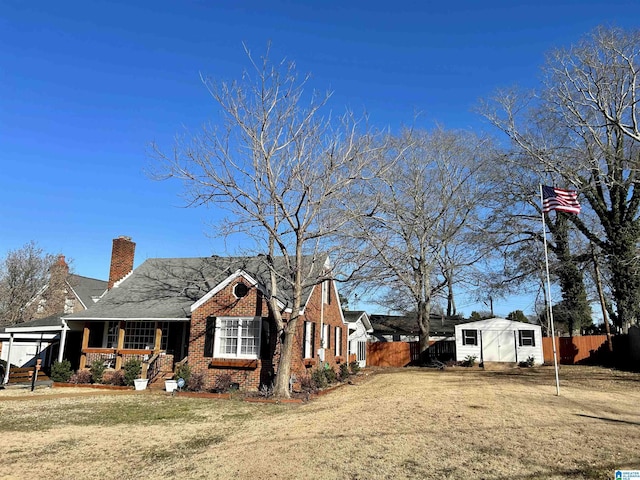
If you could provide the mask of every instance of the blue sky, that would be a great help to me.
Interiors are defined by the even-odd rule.
[[[215,106],[200,81],[200,73],[219,79],[237,79],[247,64],[242,42],[259,55],[270,42],[272,59],[295,59],[299,73],[312,73],[311,87],[333,90],[332,109],[367,112],[373,125],[395,128],[413,122],[415,112],[420,112],[418,125],[430,129],[436,122],[448,128],[490,129],[471,110],[478,100],[505,86],[535,87],[547,51],[569,45],[599,24],[633,28],[639,23],[636,2],[564,1],[515,2],[511,1],[405,2],[324,2],[106,1],[2,1],[0,10],[0,255],[33,239],[47,251],[72,256],[77,274],[106,279],[112,239],[119,235],[130,235],[137,244],[136,266],[149,257],[201,256],[231,252],[234,246],[210,237],[221,214],[214,209],[183,209],[179,184],[153,181],[144,173],[152,163],[147,153],[150,141],[169,146],[175,135],[214,119]],[[505,314],[517,308],[531,312],[533,297],[523,297],[507,303],[496,301],[496,313]],[[483,308],[462,302],[462,312]]]

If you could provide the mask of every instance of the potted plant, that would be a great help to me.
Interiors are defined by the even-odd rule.
[[[148,380],[149,379],[137,378],[135,379],[134,380],[134,386],[135,390],[144,390],[147,388]]]
[[[173,392],[178,389],[178,384],[177,380],[173,379],[169,380],[165,380],[165,390],[168,392]]]

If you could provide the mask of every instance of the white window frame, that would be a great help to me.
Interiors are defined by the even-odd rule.
[[[478,330],[476,329],[462,329],[462,337],[463,345],[467,345],[478,346]],[[469,332],[475,332],[475,335],[470,335],[466,333]]]
[[[342,331],[341,327],[337,326],[335,329],[334,342],[334,346],[335,356],[341,356],[342,352]]]
[[[261,324],[262,318],[257,316],[255,317],[217,317],[216,321],[214,341],[214,358],[241,359],[260,359],[261,338],[262,326]],[[238,321],[238,326],[236,352],[234,353],[220,352],[223,324],[228,321]],[[247,327],[247,323],[257,322],[258,324],[257,333],[257,352],[254,354],[242,354],[242,344],[243,332]]]
[[[519,346],[526,347],[535,347],[535,330],[531,329],[524,329],[522,330],[518,330],[519,338]],[[526,339],[523,334],[527,333]],[[525,339],[528,343],[525,343]]]

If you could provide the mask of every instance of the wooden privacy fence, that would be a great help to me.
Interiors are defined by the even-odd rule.
[[[556,351],[558,355],[558,360],[560,364],[570,365],[582,363],[593,358],[598,351],[607,341],[606,335],[594,335],[590,336],[562,337],[555,337],[556,343]],[[550,337],[543,337],[542,341],[544,358],[545,363],[553,363],[553,339]]]
[[[367,344],[367,366],[392,367],[403,367],[419,361],[419,346],[418,342],[376,342]],[[455,357],[455,342],[451,341],[430,341],[429,355],[443,360],[447,360]]]

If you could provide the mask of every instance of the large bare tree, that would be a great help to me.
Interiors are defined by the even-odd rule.
[[[55,256],[45,252],[32,241],[18,249],[9,251],[0,262],[0,326],[8,326],[30,320],[36,312],[37,305],[32,301],[48,282],[50,269],[54,263]]]
[[[394,167],[359,191],[352,194],[352,203],[348,206],[351,213],[355,212],[349,233],[354,250],[367,257],[367,261],[356,262],[365,267],[359,272],[361,287],[367,286],[378,293],[381,285],[386,298],[392,297],[393,305],[416,313],[420,335],[420,351],[425,352],[429,347],[430,314],[433,298],[447,286],[453,288],[455,275],[461,276],[463,269],[471,267],[485,254],[473,242],[473,228],[479,225],[480,208],[487,192],[485,182],[480,181],[480,175],[491,157],[491,143],[468,132],[452,131],[437,128],[432,131],[406,131],[388,144]],[[450,299],[449,308],[453,308],[453,298],[447,295]],[[467,249],[459,248],[463,243]]]
[[[247,50],[250,66],[239,81],[221,82],[208,78],[203,80],[221,113],[221,123],[205,127],[189,141],[178,142],[170,155],[155,147],[155,155],[162,163],[165,175],[184,181],[184,192],[191,206],[207,205],[224,207],[231,214],[216,227],[221,235],[242,234],[256,243],[255,252],[264,254],[271,278],[266,299],[279,332],[280,354],[274,385],[274,394],[288,398],[293,348],[304,289],[329,279],[332,273],[317,266],[325,257],[332,236],[345,221],[332,212],[349,185],[372,174],[370,163],[374,143],[365,126],[348,113],[336,118],[321,116],[331,95],[306,91],[308,77],[298,78],[293,62],[270,63],[267,55],[257,62]],[[292,294],[288,320],[278,304],[284,297],[278,287],[284,283]],[[279,268],[275,267],[275,256],[282,257]]]
[[[640,239],[640,191],[636,189],[639,181],[640,138],[637,121],[638,115],[637,92],[640,87],[640,30],[626,31],[621,29],[600,27],[593,31],[572,47],[552,52],[544,69],[544,84],[539,94],[504,92],[495,97],[497,108],[486,110],[487,117],[510,137],[515,147],[542,171],[553,173],[557,183],[577,188],[583,203],[597,219],[599,228],[595,230],[579,216],[571,215],[569,219],[588,240],[601,249],[607,259],[618,321],[623,328],[640,321],[640,266],[637,259],[637,246]]]

